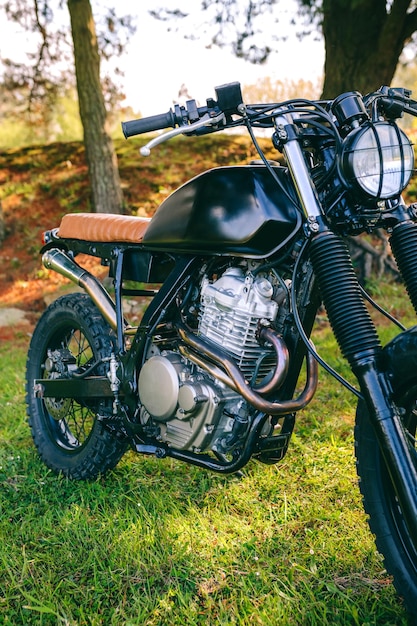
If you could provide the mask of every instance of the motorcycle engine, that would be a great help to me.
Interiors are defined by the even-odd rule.
[[[249,424],[249,408],[240,395],[173,350],[166,350],[154,344],[139,376],[139,394],[141,405],[141,420],[147,432],[167,444],[176,448],[198,452],[212,450],[222,453],[231,451],[245,433]],[[275,365],[275,354],[270,347],[260,345],[257,339],[258,321],[273,322],[285,299],[285,291],[263,276],[255,277],[239,267],[230,267],[216,280],[203,279],[200,294],[198,333],[227,352],[235,361],[249,382],[265,377]]]

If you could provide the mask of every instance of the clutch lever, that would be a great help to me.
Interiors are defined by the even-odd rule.
[[[153,148],[162,143],[169,140],[177,135],[184,134],[186,135],[192,133],[200,128],[204,127],[215,126],[215,125],[226,121],[225,114],[222,112],[213,117],[206,114],[199,120],[187,126],[182,126],[161,134],[150,141],[147,144],[140,148],[140,154],[145,157],[149,156]]]

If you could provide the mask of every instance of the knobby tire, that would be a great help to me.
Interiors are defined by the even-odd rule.
[[[42,315],[33,333],[28,354],[26,373],[26,395],[28,419],[34,443],[42,460],[53,471],[78,480],[93,479],[116,466],[127,448],[126,442],[115,437],[99,418],[101,414],[111,415],[111,399],[83,401],[71,398],[36,398],[33,389],[33,380],[45,377],[45,361],[49,350],[69,350],[74,358],[79,369],[87,368],[100,359],[109,357],[113,350],[112,333],[111,329],[89,297],[81,292],[61,297],[50,305]],[[95,374],[105,375],[108,367],[103,363],[96,367]]]

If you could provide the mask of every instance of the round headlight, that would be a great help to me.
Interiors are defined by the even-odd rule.
[[[392,198],[399,195],[409,182],[414,166],[414,155],[412,146],[406,135],[395,124],[387,122],[376,122],[367,124],[351,132],[346,138],[343,144],[340,165],[340,172],[343,179],[350,188],[369,198],[382,199]]]

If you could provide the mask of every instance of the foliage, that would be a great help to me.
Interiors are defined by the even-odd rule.
[[[70,94],[74,94],[76,88],[72,48],[68,15],[62,2],[55,0],[11,0],[0,3],[8,20],[17,24],[23,31],[27,31],[31,47],[24,62],[6,58],[1,59],[3,69],[0,89],[2,98],[1,112],[6,119],[21,122],[22,118],[30,125],[38,127],[45,134],[52,132],[56,121],[55,108]],[[125,48],[128,39],[135,29],[132,18],[128,16],[117,16],[113,8],[106,9],[103,5],[96,15],[99,49],[104,62],[119,56]],[[103,72],[102,83],[106,105],[109,112],[113,111],[124,97],[114,78],[121,74],[117,67],[110,74],[108,70]]]
[[[408,60],[407,55],[403,55],[397,68],[393,81],[393,87],[402,86],[410,90],[411,90],[413,99],[417,100],[417,64],[414,56]],[[400,125],[413,139],[415,144],[415,134],[417,127],[417,117],[406,115],[398,121]]]
[[[326,99],[335,97],[339,94],[354,89],[365,93],[373,91],[382,85],[390,85],[402,50],[416,38],[417,24],[417,6],[415,0],[386,2],[382,0],[309,0],[298,0],[298,9],[289,20],[301,28],[298,33],[301,37],[315,29],[323,36],[326,50],[324,83],[322,97]],[[288,28],[288,5],[276,0],[201,0],[199,9],[185,11],[154,9],[150,12],[157,18],[176,22],[184,21],[183,31],[208,38],[212,44],[229,47],[235,54],[255,63],[263,63],[277,46],[278,39],[276,33]],[[195,17],[200,14],[200,21]]]
[[[268,102],[281,102],[290,99],[297,98],[318,99],[320,94],[320,83],[319,79],[316,83],[306,80],[290,81],[272,80],[271,77],[263,77],[254,84],[250,85],[243,85],[242,91],[245,102],[267,103]]]
[[[81,140],[83,135],[76,95],[75,88],[69,88],[66,92],[57,96],[54,102],[48,110],[47,117],[43,116],[43,123],[35,123],[31,112],[21,110],[15,100],[16,93],[6,92],[4,86],[0,86],[0,94],[5,94],[3,101],[3,107],[0,103],[0,109],[2,117],[2,123],[0,129],[0,145],[1,149],[58,141],[68,141]],[[19,117],[15,116],[18,110],[21,113]],[[7,97],[8,105],[4,104]],[[21,95],[17,99],[20,103]],[[41,107],[45,114],[46,110]]]
[[[46,271],[40,272],[39,248],[43,231],[58,226],[63,214],[78,211],[87,211],[91,209],[90,187],[88,179],[84,145],[79,141],[70,143],[55,143],[0,150],[0,202],[3,209],[6,234],[6,240],[0,248],[0,302],[14,306],[19,298],[30,310],[36,310],[43,304],[44,276]],[[173,191],[188,179],[216,165],[246,164],[259,158],[248,136],[223,133],[195,138],[179,137],[159,146],[148,159],[139,156],[139,147],[149,140],[149,136],[124,141],[119,127],[115,136],[115,144],[127,213],[142,216],[151,216],[162,201]],[[277,159],[277,153],[268,138],[259,137],[259,142],[268,159]],[[407,202],[414,201],[417,194],[415,178],[409,186],[405,198]],[[0,146],[3,137],[0,131]],[[274,98],[277,94],[273,92],[270,96]],[[19,136],[19,129],[13,135]]]
[[[0,149],[17,148],[41,143],[64,142],[81,140],[83,135],[75,87],[70,87],[56,99],[48,114],[48,124],[34,124],[31,116],[22,111],[18,119],[11,112],[13,94],[5,90],[4,86],[0,85],[0,114],[3,119],[3,123],[0,127]],[[269,77],[265,77],[252,84],[241,85],[245,101],[250,102],[267,102],[280,101],[296,97],[303,97],[313,99],[319,97],[320,89],[319,80],[315,83],[307,80],[274,80]],[[112,138],[120,138],[120,122],[129,119],[139,118],[141,113],[128,107],[117,106],[108,112],[107,124]]]
[[[152,16],[167,23],[168,30],[177,29],[187,37],[191,39],[203,39],[207,46],[214,45],[227,48],[236,56],[258,64],[265,63],[280,41],[285,40],[287,35],[285,33],[289,24],[301,27],[300,35],[310,33],[313,27],[311,19],[312,6],[307,13],[305,7],[301,6],[299,10],[295,11],[277,0],[202,0],[198,8],[190,3],[190,10],[185,4],[181,9],[167,7],[168,2],[162,3],[166,6],[158,6],[148,11]]]

